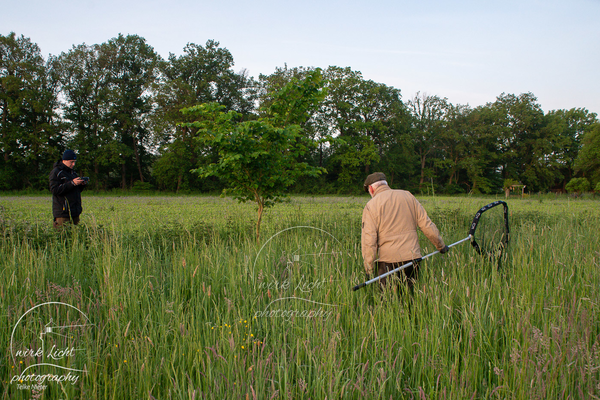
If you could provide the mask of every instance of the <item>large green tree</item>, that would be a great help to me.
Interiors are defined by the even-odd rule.
[[[591,113],[587,110],[583,108],[575,108],[568,110],[555,110],[546,114],[545,135],[552,144],[552,153],[546,156],[552,160],[553,167],[556,172],[552,188],[564,190],[566,185],[575,175],[574,167],[574,163],[579,153],[584,135],[591,130],[598,121],[595,113]]]
[[[403,152],[406,143],[401,137],[406,126],[407,113],[398,89],[363,78],[361,73],[350,69],[331,66],[325,72],[327,96],[323,104],[319,121],[320,129],[336,139],[332,144],[328,167],[335,175],[342,189],[350,190],[356,188],[365,175],[371,172],[372,167],[380,167],[381,158],[388,149],[392,148],[396,151]],[[393,162],[393,172],[402,172],[401,163],[396,156],[386,158]]]
[[[412,134],[415,151],[418,154],[420,171],[419,186],[421,187],[427,179],[433,177],[433,172],[430,161],[434,160],[441,145],[441,137],[445,127],[445,114],[449,107],[447,99],[425,94],[418,93],[406,103],[412,116]]]
[[[547,189],[554,178],[552,169],[547,155],[551,153],[553,147],[552,143],[544,134],[544,114],[535,96],[531,93],[524,93],[518,96],[502,93],[490,107],[499,112],[499,121],[497,121],[501,128],[501,133],[499,150],[502,156],[502,170],[504,179],[515,178],[523,183],[531,190],[542,190]]]
[[[313,91],[306,94],[315,94],[315,84],[322,86],[321,82],[323,78],[321,69],[315,74],[316,68],[295,67],[289,69],[286,64],[283,68],[276,68],[272,74],[268,75],[260,74],[256,87],[256,91],[258,103],[258,117],[274,116],[272,114],[281,114],[291,123],[297,123],[301,126],[303,135],[317,143],[317,148],[310,150],[304,157],[309,163],[322,167],[329,143],[330,133],[327,129],[323,129],[321,107],[326,91],[322,90],[318,91],[320,99],[307,98],[302,100],[299,95],[306,96],[298,91],[297,85],[289,86],[290,93],[281,92],[291,82],[304,82],[304,85],[313,84]],[[303,115],[282,114],[280,108],[285,104],[290,104],[305,101],[311,102],[312,106],[302,111]],[[281,104],[282,97],[288,97],[285,102]]]
[[[225,107],[216,103],[209,103],[185,109],[184,113],[193,115],[197,121],[185,124],[199,131],[198,139],[205,145],[218,149],[218,161],[199,168],[195,171],[202,176],[219,176],[226,184],[228,193],[243,202],[249,201],[257,203],[256,239],[260,239],[260,227],[264,210],[279,201],[286,193],[288,188],[295,184],[298,178],[306,175],[317,176],[322,170],[301,160],[310,147],[314,147],[315,143],[302,134],[301,125],[310,114],[310,110],[321,97],[322,84],[319,71],[314,71],[301,81],[293,80],[284,86],[269,107],[266,117],[245,122],[242,115],[234,111],[225,112]]]
[[[234,111],[224,112],[224,107],[213,103],[188,108],[184,112],[193,114],[198,118],[198,122],[188,124],[199,130],[202,134],[199,138],[205,144],[218,149],[218,161],[194,170],[203,177],[217,176],[226,183],[226,193],[243,202],[250,201],[257,204],[256,239],[260,239],[260,227],[264,210],[277,202],[286,194],[286,190],[301,176],[306,175],[316,176],[320,171],[319,169],[297,161],[307,150],[310,144],[305,141],[298,125],[291,125],[281,128],[274,125],[271,120],[263,119],[252,121],[243,121],[242,116]]]
[[[54,160],[60,152],[62,137],[56,123],[56,114],[58,107],[58,86],[56,76],[53,72],[51,60],[47,63],[41,55],[39,47],[28,38],[17,35],[13,32],[6,36],[0,36],[0,187],[4,189],[18,189],[26,187],[46,188],[48,174]]]
[[[195,139],[196,129],[185,124],[192,121],[193,116],[179,112],[183,109],[204,103],[216,102],[224,106],[228,110],[233,110],[246,115],[254,109],[253,81],[244,71],[237,73],[233,71],[234,60],[230,52],[224,48],[220,48],[218,42],[209,40],[204,47],[193,43],[187,44],[181,56],[170,54],[168,60],[160,62],[160,79],[154,86],[157,109],[152,120],[155,133],[155,145],[161,148],[161,157],[155,162],[153,174],[161,188],[172,190],[188,189],[201,185],[197,175],[189,172],[193,169],[212,161],[216,155],[211,150],[203,147]]]
[[[120,35],[99,46],[100,57],[101,61],[106,67],[110,76],[109,81],[108,100],[110,105],[109,110],[109,115],[116,142],[123,146],[117,149],[121,171],[121,188],[127,188],[127,175],[133,182],[136,177],[142,182],[146,181],[147,171],[151,164],[152,158],[148,148],[151,143],[149,116],[152,110],[152,98],[151,87],[157,78],[159,57],[151,46],[147,44],[145,39],[136,35],[130,35],[124,36]]]
[[[489,104],[475,108],[469,117],[469,124],[471,128],[468,137],[465,157],[462,164],[468,178],[468,184],[471,191],[475,192],[492,193],[499,190],[503,187],[503,159],[502,146],[504,142],[505,128],[502,123],[504,115],[496,108]]]
[[[56,61],[57,71],[59,71],[62,87],[61,91],[64,99],[63,116],[67,124],[70,137],[69,146],[75,149],[80,156],[77,167],[83,173],[92,177],[91,185],[97,189],[108,188],[109,173],[120,161],[120,155],[127,152],[126,146],[122,143],[117,143],[111,111],[111,79],[109,57],[104,57],[100,52],[100,46],[96,45],[90,46],[84,44],[73,47],[70,51],[61,54]]]
[[[595,188],[600,182],[600,123],[595,123],[592,128],[587,132],[585,134],[582,141],[582,146],[574,165],[575,171],[585,177],[590,181],[591,187]]]
[[[439,136],[441,156],[434,160],[434,164],[437,174],[439,183],[442,178],[445,182],[445,188],[447,192],[458,193],[462,191],[461,187],[459,183],[461,179],[461,171],[468,165],[466,161],[469,147],[473,145],[473,129],[469,122],[472,111],[469,106],[453,105],[447,102],[447,108],[445,112],[445,128]],[[474,187],[478,182],[474,182]]]

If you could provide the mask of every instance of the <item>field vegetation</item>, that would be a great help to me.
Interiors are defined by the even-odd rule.
[[[600,208],[597,200],[547,197],[509,198],[511,239],[502,268],[478,256],[468,243],[456,246],[447,254],[428,258],[413,293],[381,292],[373,285],[353,293],[351,287],[365,279],[360,250],[360,216],[368,197],[297,196],[268,210],[263,217],[260,244],[255,241],[255,206],[220,197],[200,196],[85,196],[81,225],[57,234],[51,227],[50,197],[0,196],[0,349],[5,350],[0,360],[0,399],[106,399],[341,399],[411,399],[499,399],[600,398],[600,238]],[[90,319],[86,327],[70,327],[56,343],[78,351],[60,361],[79,370],[77,382],[47,382],[44,388],[20,389],[14,378],[45,357],[15,356],[17,349],[35,349],[44,313],[82,322],[81,315],[54,307],[20,318],[37,305],[52,302],[70,304]],[[420,197],[421,201],[449,244],[466,237],[474,213],[495,197]],[[38,366],[39,373],[60,373],[55,366]],[[422,237],[424,255],[434,248]]]

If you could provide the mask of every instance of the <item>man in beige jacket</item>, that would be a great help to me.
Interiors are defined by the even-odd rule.
[[[417,226],[441,253],[446,253],[448,249],[443,240],[436,225],[429,218],[425,210],[415,197],[410,192],[403,190],[392,190],[387,184],[385,174],[378,172],[368,176],[365,181],[364,188],[372,197],[363,210],[361,243],[364,266],[368,277],[372,275],[376,262],[378,276],[409,262],[413,261],[414,265],[403,269],[404,277],[411,288],[417,276],[418,264],[415,260],[421,259],[421,255],[417,231]],[[388,276],[379,281],[381,285],[385,287]]]

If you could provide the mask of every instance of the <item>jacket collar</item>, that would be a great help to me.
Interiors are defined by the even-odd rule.
[[[74,170],[65,165],[62,161],[63,160],[60,160],[55,163],[55,167],[59,169],[60,170],[65,170],[71,173],[74,171]]]
[[[392,189],[387,185],[382,185],[378,187],[377,187],[374,192],[373,197],[374,199],[376,195],[380,193]]]

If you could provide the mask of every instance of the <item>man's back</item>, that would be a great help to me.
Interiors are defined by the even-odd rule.
[[[366,268],[368,263],[372,264],[379,251],[379,261],[391,263],[411,260],[420,258],[421,254],[418,239],[417,227],[419,227],[438,250],[445,246],[436,226],[430,219],[422,206],[410,192],[402,190],[392,190],[386,184],[376,188],[372,199],[368,202],[363,211],[362,225],[362,250]]]

